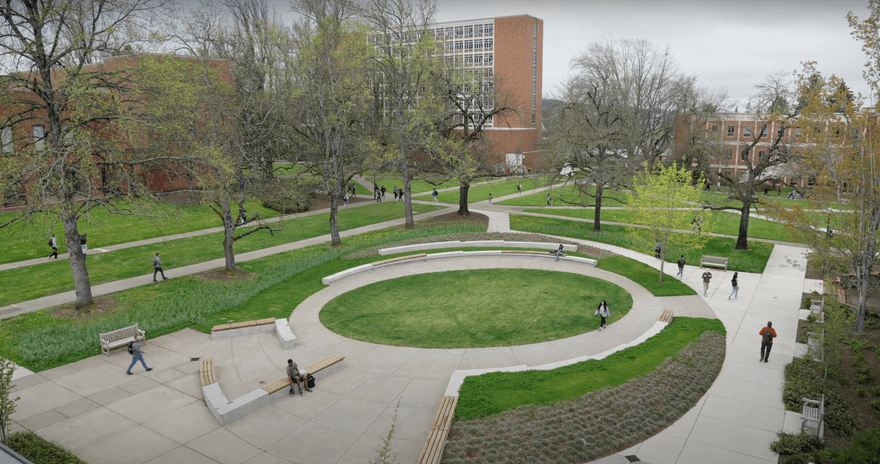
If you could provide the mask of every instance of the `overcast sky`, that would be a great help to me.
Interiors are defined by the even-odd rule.
[[[697,77],[703,85],[726,89],[731,100],[739,103],[740,112],[755,91],[754,86],[772,72],[801,70],[803,61],[816,61],[821,73],[841,76],[854,91],[868,94],[861,75],[865,60],[860,44],[851,37],[846,15],[850,10],[863,19],[868,16],[866,1],[838,0],[699,0],[580,0],[555,0],[537,1],[515,0],[439,0],[438,21],[446,21],[526,14],[542,19],[544,23],[543,95],[551,96],[568,76],[570,60],[587,49],[588,44],[609,35],[615,38],[645,38],[661,49],[668,47],[683,72]]]
[[[837,74],[857,93],[869,94],[861,76],[865,60],[860,44],[851,37],[846,15],[850,10],[862,18],[868,17],[866,1],[840,0],[546,0],[436,0],[440,3],[436,21],[453,21],[527,14],[544,20],[543,96],[552,96],[568,76],[570,60],[587,49],[588,44],[606,37],[647,39],[661,50],[668,47],[683,73],[697,76],[702,85],[727,90],[731,105],[743,111],[757,84],[772,72],[802,70],[801,62],[815,61],[823,75]],[[269,0],[270,5],[282,14],[290,12],[289,0]]]

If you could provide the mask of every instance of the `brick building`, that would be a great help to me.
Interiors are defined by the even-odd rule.
[[[797,151],[802,148],[802,142],[797,142],[798,133],[790,122],[769,121],[754,113],[721,113],[698,120],[682,118],[676,126],[673,156],[680,160],[695,143],[705,144],[706,161],[711,183],[716,180],[715,174],[722,173],[735,177],[746,173],[746,158],[753,166],[772,156],[771,148],[777,137],[782,136],[777,149]],[[798,174],[797,166],[779,166],[771,169],[768,175],[788,186],[793,181],[800,188],[807,187],[810,180]],[[692,159],[692,167],[697,167],[697,159]],[[752,149],[747,148],[757,140],[757,144]]]
[[[503,118],[497,117],[492,121],[485,133],[490,146],[492,162],[504,163],[512,170],[521,165],[535,167],[540,157],[539,146],[542,120],[541,105],[543,51],[543,20],[527,15],[437,23],[431,24],[429,28],[447,60],[458,68],[472,70],[473,84],[487,86],[491,91],[485,93],[497,99],[494,103],[516,108],[516,112]]]

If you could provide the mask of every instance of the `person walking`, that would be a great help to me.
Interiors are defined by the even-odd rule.
[[[349,198],[348,194],[345,194],[343,199],[344,201],[344,203],[343,208],[347,208],[347,207],[349,203]]]
[[[517,186],[517,191],[521,196],[522,191],[522,187],[521,183],[518,183]]]
[[[287,372],[290,382],[290,395],[294,395],[294,390],[293,386],[295,382],[299,390],[300,395],[303,395],[303,387],[305,387],[305,391],[312,392],[312,390],[308,387],[307,376],[299,371],[297,364],[291,359],[288,360]]]
[[[129,347],[129,351],[132,356],[132,361],[126,372],[129,375],[133,375],[131,370],[139,360],[147,372],[153,370],[153,368],[147,366],[144,360],[143,355],[144,352],[141,347],[140,343],[143,339],[142,335],[137,335],[134,341],[130,342]]]
[[[52,253],[47,257],[49,258],[55,257],[56,261],[58,257],[57,242],[55,234],[53,234],[49,240],[49,246],[53,249]]]
[[[600,331],[607,327],[606,324],[606,318],[610,316],[610,312],[606,301],[602,300],[599,304],[594,314],[595,315],[599,315],[601,318],[600,326],[599,329]]]
[[[682,254],[680,258],[677,262],[678,268],[678,272],[677,276],[681,279],[683,279],[683,272],[685,267],[686,261],[684,255]]]
[[[547,199],[547,207],[552,206],[552,198],[551,194],[548,194]]]
[[[773,339],[777,337],[777,333],[772,327],[772,322],[768,320],[767,326],[761,329],[759,334],[762,338],[760,357],[759,361],[768,362],[771,349],[772,349]]]
[[[654,248],[655,256],[658,259],[662,258],[661,257],[662,247],[662,243],[659,241],[657,241]]]
[[[159,272],[163,278],[163,280],[167,280],[167,278],[164,274],[161,261],[160,254],[158,251],[155,256],[152,260],[152,262],[154,269],[153,282],[157,282],[156,276]]]
[[[87,239],[86,234],[83,234],[80,238],[81,249],[83,254],[86,255],[87,253]]]
[[[393,189],[393,197],[395,201],[398,199],[398,189],[396,185],[395,185]]]
[[[707,269],[702,275],[703,284],[704,288],[704,297],[707,296],[708,289],[712,276],[711,271],[710,273]]]
[[[493,197],[491,193],[489,193],[488,198],[488,205],[491,206],[492,206],[492,203]]]
[[[732,285],[732,292],[728,299],[732,299],[730,298],[737,299],[738,295],[738,272],[735,272],[733,276],[731,281]]]
[[[438,198],[438,192],[435,187],[432,192],[433,202],[438,203],[439,203]]]

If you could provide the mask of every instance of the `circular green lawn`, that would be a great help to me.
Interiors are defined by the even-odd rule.
[[[384,281],[358,288],[332,300],[320,310],[320,320],[330,330],[350,338],[382,344],[431,348],[463,348],[519,345],[564,338],[597,329],[601,318],[593,315],[600,300],[606,299],[612,314],[609,323],[625,315],[632,306],[632,297],[622,287],[599,279],[563,272],[515,269],[487,269],[421,274]]]

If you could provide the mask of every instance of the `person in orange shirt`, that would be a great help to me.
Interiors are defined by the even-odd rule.
[[[772,322],[768,320],[767,326],[761,329],[758,335],[761,335],[762,339],[760,355],[761,355],[760,361],[768,362],[770,352],[772,348],[773,338],[777,337],[777,333],[772,327]]]

